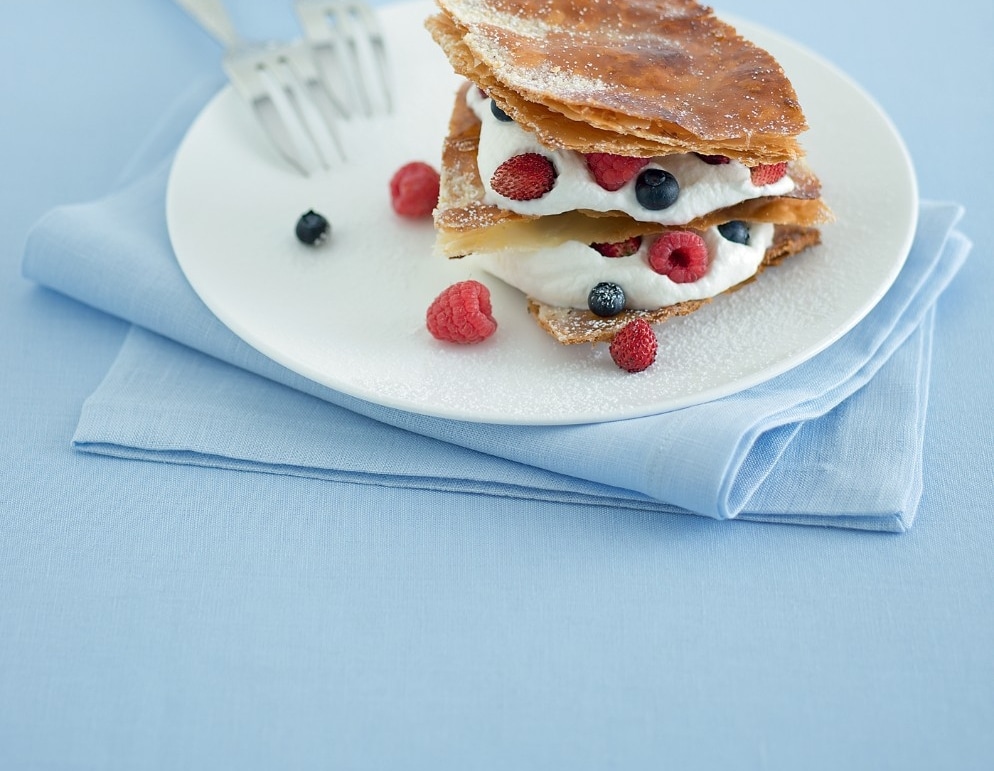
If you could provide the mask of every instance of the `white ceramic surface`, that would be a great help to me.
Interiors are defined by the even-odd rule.
[[[168,230],[181,267],[196,292],[223,323],[258,350],[292,370],[334,389],[383,405],[439,417],[510,424],[567,424],[631,418],[676,409],[731,394],[783,373],[824,349],[860,321],[889,288],[906,258],[917,221],[917,189],[911,161],[896,130],[872,99],[830,64],[783,38],[738,19],[729,19],[747,36],[776,55],[794,84],[811,125],[803,141],[838,221],[823,228],[823,245],[763,274],[757,282],[715,301],[693,315],[658,326],[659,357],[651,369],[633,376],[615,367],[605,345],[561,346],[532,322],[522,294],[474,268],[469,260],[449,261],[433,256],[431,221],[411,222],[395,216],[390,208],[387,183],[394,170],[409,160],[424,160],[436,166],[458,80],[421,24],[433,6],[419,2],[390,6],[382,11],[395,77],[398,110],[391,118],[345,125],[344,137],[349,163],[306,180],[280,161],[231,89],[224,89],[203,111],[180,146],[170,178],[167,202]],[[458,346],[436,342],[424,328],[424,312],[441,288],[463,278],[476,278],[491,287],[498,332],[482,345]],[[333,222],[332,240],[316,250],[299,244],[293,235],[297,217],[312,207]]]

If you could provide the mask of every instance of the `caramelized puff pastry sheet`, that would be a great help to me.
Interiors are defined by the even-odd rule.
[[[552,216],[532,217],[515,213],[483,202],[485,192],[478,172],[477,155],[480,133],[480,121],[466,103],[465,94],[471,85],[467,83],[457,93],[442,156],[440,198],[434,214],[437,232],[436,251],[447,257],[460,257],[473,252],[494,251],[509,247],[536,248],[554,246],[569,240],[576,240],[587,243],[620,241],[636,235],[651,235],[671,228],[637,221],[626,215],[576,211]],[[820,184],[816,176],[800,161],[790,163],[789,172],[796,182],[796,189],[788,196],[758,198],[716,211],[684,225],[677,229],[702,229],[734,219],[790,225],[809,226],[831,220],[831,214],[820,198]]]
[[[725,155],[751,165],[796,159],[802,155],[796,136],[808,128],[793,87],[774,58],[693,0],[626,0],[625,4],[588,0],[437,0],[441,11],[426,22],[429,30],[457,72],[488,92],[506,112],[548,147],[646,157],[683,151]]]

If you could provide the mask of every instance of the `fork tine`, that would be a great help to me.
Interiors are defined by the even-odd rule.
[[[359,20],[365,31],[374,59],[379,83],[387,113],[392,113],[392,100],[388,60],[383,32],[379,17],[373,9],[365,2],[348,2],[345,9]]]
[[[365,115],[371,116],[378,107],[387,113],[392,112],[392,97],[389,85],[389,72],[385,42],[377,14],[365,3],[354,0],[296,0],[295,8],[306,38],[320,65],[320,72],[327,83],[341,82],[344,76],[351,94],[350,103],[358,106]]]
[[[331,93],[340,95],[347,116],[351,114],[361,99],[361,91],[354,75],[355,65],[346,58],[347,49],[354,51],[340,25],[327,23],[328,3],[323,0],[299,0],[294,6],[306,39],[310,46],[326,89]]]
[[[344,158],[333,117],[315,103],[319,93],[316,73],[308,69],[309,54],[302,45],[285,47],[237,49],[225,56],[224,65],[233,85],[250,105],[258,121],[280,154],[292,165],[306,175],[318,167],[329,168],[335,156]]]
[[[282,72],[285,78],[285,84],[303,122],[325,162],[325,168],[329,167],[334,155],[344,161],[345,155],[336,127],[337,123],[335,114],[334,97],[324,88],[309,50],[300,42],[288,47],[281,60],[286,65]]]
[[[280,155],[289,163],[305,175],[317,167],[329,168],[335,156],[344,160],[345,155],[336,130],[337,118],[346,115],[335,95],[324,87],[309,46],[300,40],[289,43],[250,44],[243,42],[225,8],[224,0],[179,0],[182,7],[225,47],[223,66],[232,85],[251,110],[256,120]]]
[[[224,56],[224,68],[232,84],[250,107],[257,121],[267,135],[273,145],[286,160],[303,174],[308,175],[308,165],[300,151],[300,137],[295,137],[292,130],[294,110],[286,98],[282,88],[273,82],[265,67],[258,65],[251,54],[244,50],[232,50]]]

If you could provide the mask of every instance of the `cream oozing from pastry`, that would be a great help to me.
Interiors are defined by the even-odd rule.
[[[624,290],[628,309],[654,309],[689,300],[711,298],[746,280],[755,274],[774,236],[774,225],[765,223],[750,223],[749,244],[740,244],[725,239],[714,226],[701,233],[708,250],[711,262],[705,275],[692,283],[676,283],[666,276],[655,272],[649,265],[648,251],[654,237],[645,237],[638,252],[625,257],[607,258],[587,244],[571,241],[552,247],[535,250],[508,249],[489,253],[477,253],[468,258],[477,262],[488,272],[522,291],[531,298],[553,306],[586,309],[590,289],[600,282],[613,282]]]
[[[512,121],[500,121],[491,112],[490,99],[475,88],[468,88],[466,97],[468,105],[482,121],[477,165],[485,191],[484,202],[524,215],[543,216],[577,210],[601,212],[620,211],[639,221],[671,225],[680,225],[716,210],[758,197],[787,195],[796,187],[788,175],[770,185],[758,186],[752,184],[749,169],[738,161],[712,165],[691,153],[662,156],[650,159],[646,167],[663,169],[673,175],[681,187],[676,203],[663,210],[651,210],[641,206],[636,197],[636,179],[632,179],[617,191],[609,191],[599,186],[593,178],[582,154],[568,150],[554,150],[544,146],[531,134]],[[525,153],[540,153],[551,160],[557,171],[555,186],[540,198],[524,201],[512,200],[495,192],[488,183],[497,167],[510,158]]]

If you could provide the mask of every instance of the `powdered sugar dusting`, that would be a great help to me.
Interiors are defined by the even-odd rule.
[[[792,138],[806,127],[792,87],[775,60],[764,50],[748,42],[705,7],[689,0],[671,0],[655,3],[595,3],[564,0],[441,0],[440,4],[456,25],[473,60],[505,88],[574,120],[613,130],[611,124],[620,123],[622,133],[684,131],[711,141],[733,142],[749,128],[771,137]],[[587,111],[605,111],[614,115],[594,115]]]

